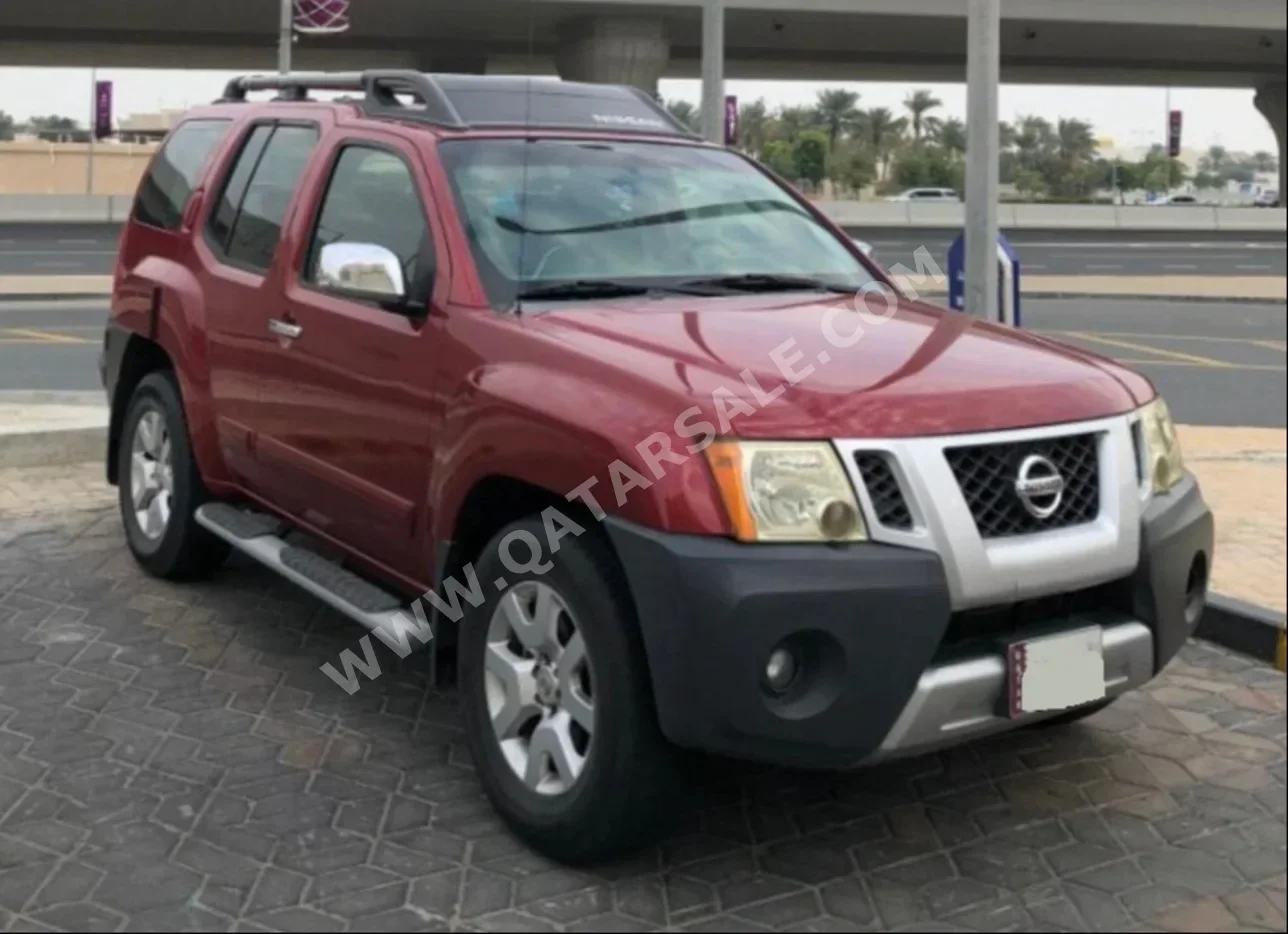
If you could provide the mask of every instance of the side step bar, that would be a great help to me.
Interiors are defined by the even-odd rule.
[[[195,519],[202,526],[237,549],[309,592],[333,608],[373,631],[384,631],[400,643],[406,642],[406,625],[399,625],[395,620],[409,615],[404,612],[404,601],[309,549],[288,543],[280,536],[290,527],[269,516],[222,503],[207,503],[196,510]]]

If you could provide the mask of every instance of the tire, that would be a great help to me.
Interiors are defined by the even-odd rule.
[[[209,573],[222,564],[231,548],[195,522],[194,511],[210,498],[191,452],[179,390],[171,371],[156,371],[145,376],[135,388],[123,420],[118,447],[118,499],[128,547],[137,562],[152,576],[167,579],[184,579]],[[143,443],[142,459],[154,465],[142,470],[159,489],[143,502],[155,503],[157,512],[148,511],[142,520],[135,505],[136,476],[134,470],[136,442]],[[152,438],[159,427],[165,434],[154,443],[155,450],[149,452],[139,424],[146,420],[153,427]],[[158,527],[152,523],[159,520],[162,502],[168,503],[167,515]]]
[[[1040,721],[1031,726],[1035,729],[1043,729],[1054,728],[1073,724],[1097,714],[1110,706],[1118,698],[1110,697],[1093,703],[1089,705],[1064,712],[1051,718]]]
[[[663,833],[685,788],[677,753],[664,738],[657,723],[646,661],[626,583],[606,542],[594,531],[561,540],[554,555],[545,550],[546,539],[540,517],[516,522],[496,535],[474,564],[486,599],[468,611],[459,627],[458,676],[468,744],[486,795],[511,830],[535,849],[562,863],[578,865],[617,857],[655,839]],[[563,719],[576,752],[585,753],[580,774],[569,783],[547,758],[549,776],[536,786],[521,776],[522,765],[512,765],[523,731],[507,742],[508,754],[493,721],[499,681],[484,658],[498,651],[499,611],[503,601],[531,601],[532,619],[538,619],[545,587],[564,605],[555,629],[557,641],[568,638],[556,667],[562,705],[577,694],[592,699],[593,733],[578,732],[574,719]],[[524,540],[542,542],[543,558],[554,565],[546,572],[513,573],[501,560],[501,542],[515,532],[535,536]],[[575,654],[575,634],[581,635],[589,687],[567,663]],[[528,713],[539,729],[556,725],[563,712]],[[531,555],[527,545],[515,542],[513,563],[525,563]],[[508,660],[530,652],[516,640],[504,649]],[[528,759],[538,733],[530,729]]]

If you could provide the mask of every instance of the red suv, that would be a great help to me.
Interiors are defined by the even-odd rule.
[[[218,103],[189,113],[154,158],[121,243],[102,369],[112,408],[107,477],[117,486],[129,547],[143,568],[163,578],[209,572],[237,548],[369,628],[324,673],[350,694],[381,672],[372,636],[403,656],[422,642],[454,650],[466,732],[482,785],[511,827],[542,851],[569,862],[602,858],[653,836],[675,803],[678,747],[796,766],[838,769],[916,754],[1011,728],[1081,718],[1157,675],[1191,633],[1202,611],[1213,548],[1212,518],[1182,460],[1166,407],[1147,380],[1105,358],[927,305],[900,291],[818,210],[752,160],[693,138],[653,100],[630,89],[525,79],[371,72],[236,79]],[[345,100],[312,100],[314,91],[349,92]]]

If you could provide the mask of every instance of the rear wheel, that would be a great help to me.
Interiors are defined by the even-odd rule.
[[[172,372],[158,371],[145,376],[136,387],[127,409],[118,446],[118,485],[119,503],[129,549],[139,564],[153,576],[176,579],[202,574],[219,566],[228,554],[229,546],[197,524],[193,513],[209,498],[191,453],[179,392]]]
[[[463,619],[459,634],[458,673],[469,743],[484,789],[499,813],[516,834],[540,851],[565,863],[581,863],[613,857],[654,839],[666,826],[666,818],[679,791],[675,755],[657,725],[642,647],[624,585],[605,543],[592,534],[562,541],[548,572],[512,573],[500,559],[502,543],[513,532],[529,532],[528,541],[545,541],[541,519],[519,522],[496,535],[476,564],[479,579],[491,595]]]

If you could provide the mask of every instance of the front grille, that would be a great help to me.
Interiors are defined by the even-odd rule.
[[[1073,526],[1093,521],[1099,514],[1100,496],[1098,449],[1098,434],[1091,434],[945,449],[945,455],[961,489],[981,536],[985,538],[1002,538]],[[1015,488],[1021,465],[1032,454],[1049,459],[1064,480],[1064,487],[1058,507],[1047,518],[1036,516],[1027,509]]]
[[[885,455],[873,452],[858,452],[853,456],[873,506],[876,520],[882,525],[890,528],[907,530],[912,528],[912,517],[905,498],[892,468]]]

